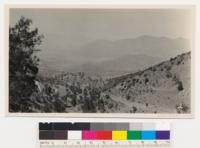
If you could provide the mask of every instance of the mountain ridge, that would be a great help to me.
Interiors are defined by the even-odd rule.
[[[100,40],[92,41],[79,47],[73,48],[70,50],[68,49],[65,54],[65,50],[62,50],[62,52],[55,50],[55,54],[51,53],[50,55],[42,53],[44,57],[39,58],[41,59],[40,65],[41,69],[45,69],[46,73],[48,73],[48,67],[52,74],[54,71],[64,71],[69,70],[84,64],[90,63],[94,64],[100,62],[112,61],[113,59],[117,59],[124,56],[129,55],[140,55],[140,54],[153,57],[160,58],[160,62],[165,60],[176,55],[189,51],[190,45],[189,40],[182,38],[157,37],[146,35],[135,38],[124,39],[112,40]],[[150,63],[151,65],[156,64],[154,63]]]

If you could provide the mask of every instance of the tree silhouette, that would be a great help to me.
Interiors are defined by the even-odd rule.
[[[43,36],[44,35],[39,35],[38,30],[37,28],[33,29],[31,28],[32,20],[21,17],[19,21],[14,26],[9,28],[9,111],[12,112],[28,112],[29,110],[29,98],[34,91],[36,87],[35,86],[35,79],[38,72],[38,65],[39,59],[33,54],[38,51],[40,51],[36,48],[41,44]]]

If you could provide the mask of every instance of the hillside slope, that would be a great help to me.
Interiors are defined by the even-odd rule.
[[[191,87],[190,89],[191,83],[190,85],[191,80],[190,71],[191,73],[190,66],[191,62],[190,52],[183,54],[176,57],[149,68],[143,71],[114,78],[108,80],[107,84],[107,88],[110,92],[111,98],[122,103],[126,106],[121,112],[135,112],[144,113],[142,112],[151,113],[165,113],[186,112],[190,112],[190,93]]]
[[[94,113],[100,112],[103,113],[178,113],[190,113],[191,78],[190,74],[191,62],[190,52],[188,52],[177,56],[145,70],[106,79],[99,75],[89,75],[83,72],[72,73],[64,72],[52,77],[40,77],[37,82],[38,91],[31,96],[30,101],[31,106],[30,110],[34,112],[51,112]]]

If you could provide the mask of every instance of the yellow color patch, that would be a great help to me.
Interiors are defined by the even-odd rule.
[[[127,131],[112,131],[112,140],[127,140]]]

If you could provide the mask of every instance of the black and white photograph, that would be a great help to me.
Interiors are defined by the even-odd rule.
[[[8,33],[8,75],[9,86],[8,107],[8,113],[54,113],[58,114],[63,113],[68,114],[73,113],[77,113],[82,115],[90,113],[105,115],[109,113],[110,117],[114,114],[125,114],[129,116],[156,115],[167,114],[169,118],[174,115],[186,115],[191,114],[193,109],[192,100],[192,57],[194,45],[194,11],[193,7],[153,8],[92,8],[45,8],[38,7],[31,8],[22,7],[18,8],[9,8]]]

